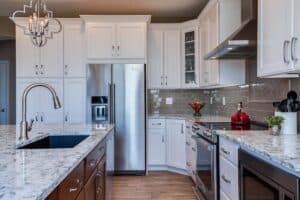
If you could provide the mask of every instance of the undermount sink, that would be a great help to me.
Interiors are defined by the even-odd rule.
[[[88,137],[90,135],[51,135],[44,138],[31,143],[21,147],[18,148],[21,149],[40,149],[59,148],[72,148],[76,146],[76,145],[80,143]]]

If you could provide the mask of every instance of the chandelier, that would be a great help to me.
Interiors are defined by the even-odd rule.
[[[53,39],[53,34],[61,32],[62,27],[61,23],[55,18],[53,18],[53,12],[47,9],[46,4],[44,0],[30,0],[29,4],[23,6],[23,10],[19,10],[14,12],[11,19],[14,21],[16,25],[24,30],[24,34],[30,36],[31,40],[34,45],[38,47],[42,47],[46,44],[48,39]],[[28,18],[25,23],[18,23],[17,17],[27,17]]]

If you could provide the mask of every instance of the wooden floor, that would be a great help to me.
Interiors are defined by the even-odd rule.
[[[193,183],[189,177],[172,173],[166,172],[152,172],[147,176],[115,176],[113,179],[113,200],[197,200],[192,190]]]

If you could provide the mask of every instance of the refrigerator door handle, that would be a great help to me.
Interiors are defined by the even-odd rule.
[[[112,86],[109,82],[108,84],[108,88],[109,102],[109,123],[112,123]]]
[[[113,101],[112,107],[113,109],[112,110],[113,114],[112,112],[113,116],[113,123],[116,123],[115,110],[115,105],[116,107],[115,102],[116,91],[115,93],[116,90],[115,87],[116,89],[115,84],[113,84],[112,89],[113,87],[113,91],[112,95],[113,95],[112,101]]]

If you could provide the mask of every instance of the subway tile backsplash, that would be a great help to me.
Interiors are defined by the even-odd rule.
[[[192,114],[193,111],[188,104],[196,100],[205,102],[206,106],[202,109],[202,114],[219,115],[230,117],[236,111],[238,102],[243,102],[244,106],[244,111],[248,113],[253,120],[262,122],[266,116],[274,114],[274,109],[272,105],[272,102],[281,100],[286,98],[287,92],[291,89],[295,90],[300,95],[300,79],[263,79],[257,78],[256,69],[257,68],[256,59],[246,61],[247,65],[246,72],[247,82],[245,85],[211,90],[148,90],[149,113],[152,114],[156,112],[163,114]],[[167,97],[173,97],[173,105],[167,105],[165,101]],[[223,105],[222,98],[225,97],[226,105]],[[210,104],[210,98],[212,98],[212,104]],[[300,116],[298,119],[300,123]]]

